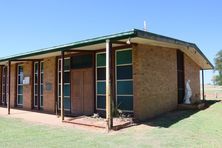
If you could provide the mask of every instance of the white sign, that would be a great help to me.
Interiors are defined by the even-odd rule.
[[[23,82],[24,85],[26,85],[30,84],[30,77],[24,77]]]

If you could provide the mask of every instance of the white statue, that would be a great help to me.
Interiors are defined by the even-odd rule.
[[[189,79],[186,83],[185,95],[184,100],[184,104],[191,104],[191,100],[192,92],[190,85],[190,81]]]

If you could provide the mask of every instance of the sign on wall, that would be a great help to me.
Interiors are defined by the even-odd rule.
[[[24,77],[23,82],[24,85],[26,85],[30,84],[30,77]]]

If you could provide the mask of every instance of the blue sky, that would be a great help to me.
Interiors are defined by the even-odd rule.
[[[213,64],[213,59],[216,53],[222,49],[221,37],[222,33],[222,18],[221,20],[222,12],[222,0],[179,0],[170,0],[166,1],[160,0],[137,0],[133,1],[127,0],[112,0],[108,1],[100,0],[87,1],[83,0],[40,0],[36,1],[24,0],[9,0],[0,2],[0,57],[33,50],[71,42],[98,36],[130,30],[133,28],[143,29],[143,21],[146,20],[148,25],[148,30],[155,33],[172,37],[187,41],[196,43],[203,52],[210,60]],[[205,81],[209,83],[213,74],[212,70],[205,73]]]

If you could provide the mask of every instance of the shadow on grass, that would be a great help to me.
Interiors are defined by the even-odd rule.
[[[194,109],[192,110],[177,110],[163,114],[155,118],[154,118],[142,123],[143,124],[151,126],[167,128],[180,121],[187,118],[200,111],[202,111],[198,109]],[[201,110],[204,110],[211,106],[212,105],[218,102],[220,102],[220,100],[207,100],[209,101],[205,101],[205,108]]]

